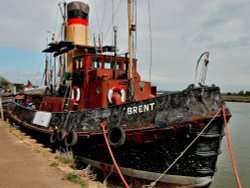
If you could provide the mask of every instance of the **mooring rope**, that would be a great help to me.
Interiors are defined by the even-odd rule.
[[[105,132],[106,125],[106,121],[105,121],[101,123],[103,133],[106,144],[110,155],[116,169],[122,181],[126,188],[130,188],[129,187],[123,175],[120,170],[118,165],[114,156],[108,140],[107,136]]]
[[[239,176],[235,160],[232,147],[231,141],[229,133],[228,123],[226,118],[226,114],[225,109],[223,104],[222,107],[221,106],[223,113],[224,123],[226,134],[227,141],[228,145],[228,147],[231,159],[234,172],[235,176],[235,178],[238,188],[242,188],[242,187]]]
[[[203,133],[212,122],[217,116],[221,111],[221,107],[218,111],[208,123],[203,129],[195,138],[187,147],[175,160],[159,177],[153,182],[148,185],[145,185],[142,187],[147,188],[145,187],[149,188],[153,188],[160,179],[173,167],[176,163],[187,151],[196,141]]]

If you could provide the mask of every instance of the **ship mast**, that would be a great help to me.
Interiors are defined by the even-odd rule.
[[[135,25],[132,25],[132,13],[131,15],[132,5],[131,0],[128,0],[128,37],[129,55],[129,75],[128,73],[129,81],[129,101],[134,101],[135,99],[134,82],[134,78],[133,55],[133,33],[131,32],[135,31]]]
[[[66,39],[67,33],[66,26],[66,22],[67,14],[66,16],[67,10],[67,5],[66,1],[63,2],[63,6],[62,8],[62,3],[60,3],[58,4],[60,12],[61,12],[61,14],[63,21],[61,31],[61,36],[63,36],[62,40],[65,41]],[[58,83],[63,84],[64,80],[63,76],[66,71],[66,55],[64,52],[63,56],[60,56],[60,69],[59,67],[60,73],[60,82]]]

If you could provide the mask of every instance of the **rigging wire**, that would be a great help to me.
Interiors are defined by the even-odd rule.
[[[149,27],[149,41],[150,45],[149,43],[150,47],[150,58],[149,73],[149,81],[151,81],[152,67],[152,32],[151,17],[151,11],[150,0],[146,1],[148,2],[148,11]]]
[[[107,5],[106,0],[104,1],[104,5],[103,12],[101,26],[101,30],[103,30],[104,22],[105,18],[106,8]]]
[[[103,38],[104,42],[111,28],[113,22],[111,21],[108,26]],[[116,8],[113,8],[117,11],[114,11],[114,19],[115,17],[116,16],[122,1],[123,0],[120,0],[119,3]]]
[[[56,8],[56,14],[55,21],[54,25],[55,23],[54,28],[54,32],[57,33],[57,29],[58,19],[58,8]],[[58,4],[60,10],[60,1]]]
[[[98,27],[99,33],[101,33],[101,28],[98,14],[97,7],[96,0],[94,0],[94,4],[96,16],[97,25]]]

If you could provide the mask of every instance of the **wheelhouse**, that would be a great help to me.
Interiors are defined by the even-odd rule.
[[[68,61],[67,66],[67,70],[64,74],[65,85],[59,88],[65,88],[58,92],[62,97],[61,101],[54,102],[53,96],[46,96],[46,105],[42,105],[44,110],[48,110],[48,105],[52,106],[51,111],[56,111],[69,110],[79,110],[90,109],[122,104],[124,103],[131,102],[131,98],[129,98],[131,88],[131,79],[129,76],[129,59],[128,55],[122,56],[116,55],[113,51],[109,51],[109,55],[105,54],[103,50],[100,54],[94,47],[77,45],[72,42],[60,41],[62,42],[49,44],[50,47],[44,50],[44,52],[54,53],[54,57],[61,55],[67,54]],[[156,87],[151,86],[151,82],[142,81],[141,77],[137,71],[137,60],[133,58],[133,89],[134,93],[133,100],[142,100],[155,97],[156,95]],[[58,104],[58,103],[62,104],[62,108]],[[58,105],[56,108],[55,105]]]

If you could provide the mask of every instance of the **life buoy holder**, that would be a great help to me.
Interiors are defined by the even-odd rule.
[[[73,102],[78,102],[80,99],[80,88],[78,86],[74,86],[72,92],[72,97],[71,98]],[[76,91],[76,96],[75,94]]]
[[[121,95],[121,102],[123,102],[124,103],[126,99],[126,94],[124,89],[119,86],[116,86],[112,87],[110,90],[109,88],[108,95],[108,102],[111,104],[113,104],[112,98],[114,90],[115,91],[119,91]]]

